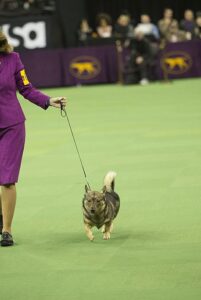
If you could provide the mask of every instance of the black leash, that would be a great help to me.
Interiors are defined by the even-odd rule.
[[[63,107],[61,103],[61,115],[64,119],[66,116],[66,119],[68,123],[71,133],[74,143],[76,149],[81,165],[84,175],[86,183],[89,189],[91,190],[89,182],[88,182],[86,173],[79,151],[75,138],[71,125],[68,115],[64,106]]]

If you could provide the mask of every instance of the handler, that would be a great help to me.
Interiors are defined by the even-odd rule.
[[[1,190],[0,199],[0,235],[2,232],[1,246],[11,246],[14,244],[11,230],[13,215],[14,215],[16,200],[16,184],[18,180],[25,140],[25,117],[22,110],[16,95],[17,89],[23,97],[44,109],[47,109],[50,105],[60,109],[60,105],[66,106],[66,98],[64,97],[51,98],[48,96],[35,89],[30,82],[29,82],[23,65],[18,54],[12,51],[12,47],[9,44],[5,35],[0,31],[0,186]]]

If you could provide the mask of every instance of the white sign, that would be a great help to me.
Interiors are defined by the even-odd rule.
[[[21,46],[25,48],[28,49],[45,48],[47,45],[46,30],[46,26],[45,22],[41,21],[37,22],[31,22],[27,23],[20,27],[21,26],[11,26],[10,24],[6,24],[2,25],[2,30],[6,35],[10,44],[15,48]],[[23,44],[21,45],[21,41],[23,41]]]

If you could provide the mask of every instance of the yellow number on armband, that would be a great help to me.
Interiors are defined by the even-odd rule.
[[[26,74],[25,70],[24,69],[20,71],[20,72],[22,79],[24,85],[28,85],[29,83],[29,81]]]

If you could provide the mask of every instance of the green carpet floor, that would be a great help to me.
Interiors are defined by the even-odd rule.
[[[121,208],[111,240],[104,241],[100,232],[95,229],[95,242],[89,242],[83,230],[81,204],[85,183],[66,120],[61,118],[59,111],[52,108],[45,112],[27,101],[21,100],[26,116],[27,139],[20,179],[18,186],[18,198],[13,231],[16,242],[14,247],[0,249],[0,300],[132,300],[201,300],[201,79],[190,80],[176,81],[170,84],[155,83],[145,87],[137,86],[126,87],[113,85],[44,90],[51,96],[65,95],[69,98],[68,112],[86,169],[91,186],[100,191],[103,178],[107,171],[113,170],[117,171],[116,190],[121,195]]]

